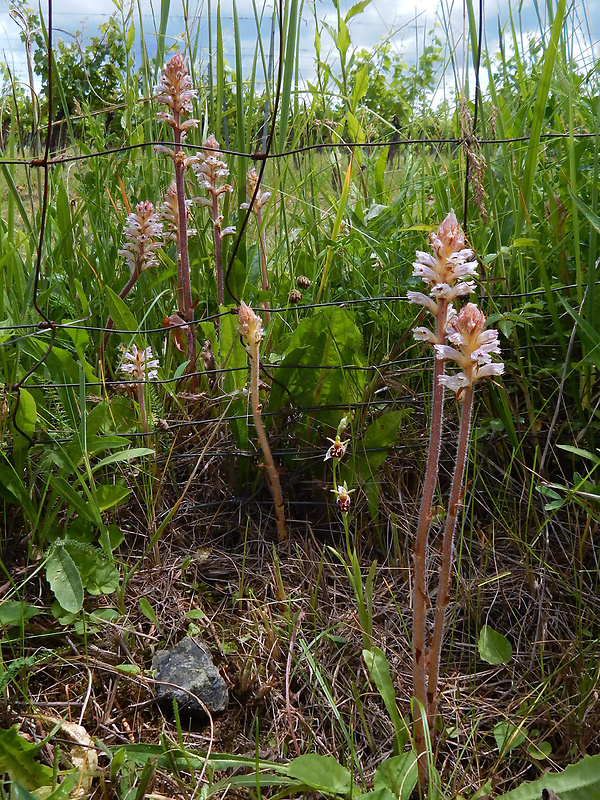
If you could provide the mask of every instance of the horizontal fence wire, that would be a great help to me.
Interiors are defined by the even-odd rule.
[[[45,321],[34,323],[20,323],[0,325],[0,331],[27,330],[35,331],[34,335],[60,329],[79,330],[92,333],[113,333],[121,335],[142,335],[159,334],[168,335],[171,330],[193,326],[208,322],[215,321],[228,316],[237,315],[238,307],[223,312],[194,319],[189,322],[175,323],[153,328],[124,329],[104,326],[90,326],[67,322],[54,322],[50,324]],[[330,307],[344,308],[360,305],[383,302],[411,302],[406,295],[386,295],[307,304],[301,303],[267,309],[270,314],[284,314]],[[542,297],[548,293],[544,288],[529,291],[487,295],[492,300],[506,300]],[[551,285],[551,290],[558,293],[579,288],[577,283]],[[11,339],[0,343],[0,348],[15,343],[19,339]],[[486,297],[485,287],[481,286],[482,297]],[[592,282],[596,286],[600,285],[600,280]],[[257,309],[257,313],[261,314],[261,309]]]
[[[238,156],[257,161],[285,158],[316,150],[331,149],[364,149],[395,146],[413,147],[431,145],[448,145],[459,147],[467,143],[476,141],[480,145],[491,145],[529,143],[530,135],[507,138],[479,138],[471,134],[459,138],[455,137],[437,138],[428,137],[399,139],[393,138],[382,141],[355,142],[349,141],[317,143],[273,153],[248,152],[219,147],[219,152],[231,156]],[[27,159],[10,159],[0,158],[0,164],[11,165],[20,165],[37,168],[89,160],[95,158],[151,147],[171,146],[173,142],[157,140],[116,147],[84,154],[60,156],[49,158],[46,162],[43,158]],[[552,132],[540,135],[542,140],[578,139],[593,138],[598,135],[594,132],[582,131],[570,133]],[[182,142],[180,146],[185,150],[200,150],[202,145]]]

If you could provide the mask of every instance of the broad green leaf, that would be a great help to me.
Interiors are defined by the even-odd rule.
[[[366,63],[357,73],[355,79],[355,83],[352,94],[351,103],[352,110],[356,112],[357,105],[366,93],[369,85],[369,68]]]
[[[109,484],[101,484],[96,487],[95,495],[99,511],[104,511],[122,503],[129,497],[131,490],[119,485]]]
[[[0,625],[9,627],[14,626],[19,626],[37,614],[44,613],[44,609],[38,608],[30,604],[23,601],[12,601],[3,601],[0,605]]]
[[[416,784],[418,778],[417,759],[414,751],[412,750],[400,755],[389,758],[380,764],[375,773],[373,783],[375,790],[386,788],[390,789],[398,800],[408,800]]]
[[[569,192],[573,201],[581,212],[586,216],[588,220],[595,229],[600,233],[600,217],[592,212],[569,188]]]
[[[132,448],[128,450],[112,454],[104,458],[94,465],[93,470],[94,472],[104,466],[115,463],[126,461],[130,461],[146,455],[154,455],[154,450],[150,448],[143,447],[139,448]]]
[[[31,443],[34,434],[37,417],[37,409],[35,401],[31,393],[25,389],[21,389],[19,396],[18,405],[12,427],[14,436],[13,455],[13,462],[17,474],[22,474],[25,464],[26,455]]]
[[[525,741],[528,735],[528,729],[516,726],[509,722],[502,721],[495,725],[493,732],[498,749],[502,753],[506,753],[517,747]]]
[[[497,632],[487,625],[483,625],[479,636],[478,647],[480,656],[483,660],[492,665],[507,664],[512,657],[512,647],[509,641],[501,634]]]
[[[4,464],[0,464],[0,496],[6,501],[20,506],[27,514],[31,519],[35,514],[33,505],[31,502],[28,491],[12,464],[8,463]]]
[[[585,756],[579,763],[567,767],[564,771],[557,773],[547,773],[538,780],[523,785],[501,796],[496,800],[539,800],[543,789],[554,790],[562,800],[600,800],[600,755]]]
[[[583,458],[591,460],[595,464],[600,463],[600,457],[596,454],[590,452],[590,451],[569,445],[564,445],[558,444],[557,447],[563,450],[580,456]]]
[[[156,628],[160,630],[160,625],[153,609],[150,603],[146,597],[140,597],[139,604],[140,610],[146,618],[150,620],[154,624]]]
[[[64,547],[58,546],[51,552],[46,564],[46,576],[56,598],[64,610],[71,613],[76,613],[81,609],[83,602],[83,588],[81,576],[75,563]]]
[[[120,330],[129,331],[132,338],[138,329],[138,323],[130,310],[123,300],[107,285],[105,284],[104,288],[105,298],[109,311],[111,317],[114,323],[115,328]],[[138,347],[142,343],[138,343]]]
[[[0,729],[0,773],[8,773],[11,780],[32,791],[42,786],[51,785],[53,778],[53,770],[37,762],[34,757],[39,750],[39,746],[31,744],[18,734],[18,725],[6,730]]]
[[[326,794],[349,794],[352,789],[352,777],[349,771],[338,762],[334,757],[315,754],[306,754],[293,759],[288,766],[288,775],[298,780],[317,791]]]
[[[63,502],[68,503],[71,509],[75,511],[96,525],[102,528],[102,522],[98,508],[93,504],[90,503],[77,493],[65,479],[59,476],[55,476],[50,479],[50,483],[59,495]]]
[[[381,649],[375,647],[370,650],[363,650],[362,655],[371,678],[375,684],[382,698],[395,730],[395,751],[400,755],[409,737],[409,727],[398,711],[394,689],[386,656]]]

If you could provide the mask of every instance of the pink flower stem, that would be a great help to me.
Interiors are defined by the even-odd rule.
[[[221,226],[219,216],[218,196],[216,192],[212,192],[212,208],[214,232],[215,259],[217,286],[217,295],[219,308],[224,305],[224,290],[223,271],[222,248],[222,243]]]
[[[138,381],[136,386],[138,399],[138,403],[140,408],[142,424],[142,430],[144,434],[148,434],[147,416],[145,402],[145,387],[144,382]]]
[[[258,343],[249,342],[247,348],[251,363],[251,399],[253,418],[259,441],[263,454],[270,485],[270,489],[273,496],[279,541],[287,540],[287,530],[284,511],[284,502],[279,478],[279,474],[274,461],[266,433],[261,418],[261,406],[259,396],[259,362]]]
[[[444,389],[439,382],[439,377],[444,373],[444,362],[435,358],[434,364],[432,410],[429,447],[415,543],[413,553],[414,575],[413,606],[413,694],[419,705],[414,709],[413,731],[415,748],[417,753],[420,782],[423,787],[427,780],[427,765],[423,717],[423,711],[428,717],[427,682],[426,617],[430,605],[426,584],[426,565],[427,543],[432,516],[432,505],[438,475],[443,417],[443,407]],[[436,318],[436,335],[438,343],[443,341],[448,302],[442,299],[438,301],[438,312]]]
[[[187,227],[187,211],[185,199],[183,152],[181,148],[182,133],[179,127],[180,117],[178,112],[174,111],[173,115],[175,123],[174,131],[174,159],[175,179],[178,209],[177,253],[178,285],[178,301],[182,318],[189,323],[193,320],[193,310],[190,275]],[[196,372],[196,340],[193,327],[189,325],[186,337],[189,363],[186,372]],[[192,377],[191,388],[195,388],[197,379]]]
[[[473,400],[473,386],[467,386],[462,396],[462,409],[455,467],[451,489],[442,545],[442,553],[433,633],[429,655],[429,671],[427,691],[428,707],[428,722],[430,730],[433,730],[438,700],[438,686],[441,652],[444,630],[445,612],[450,602],[450,590],[452,566],[452,554],[454,537],[459,509],[462,505],[462,491],[471,424]]]

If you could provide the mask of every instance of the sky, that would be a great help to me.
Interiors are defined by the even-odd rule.
[[[385,38],[410,65],[429,41],[435,29],[454,51],[459,64],[463,64],[464,18],[462,2],[451,0],[415,0],[410,4],[405,0],[372,0],[366,9],[350,23],[351,47],[373,49]],[[67,39],[79,29],[90,35],[96,34],[100,24],[121,5],[128,7],[129,0],[53,0],[53,20],[55,35]],[[574,35],[572,39],[573,54],[588,70],[600,57],[600,46],[590,20],[600,19],[600,0],[573,0],[572,13]],[[331,0],[307,0],[304,5],[300,25],[299,69],[303,81],[310,81],[314,74],[314,48],[315,18],[335,25],[336,13]],[[0,0],[0,55],[20,80],[27,82],[25,50],[19,37],[19,28],[10,15],[10,0]],[[489,50],[494,53],[498,48],[498,28],[507,26],[509,18],[509,0],[484,0],[485,33]],[[513,0],[513,17],[524,32],[525,43],[529,33],[539,36],[540,24],[545,25],[546,6],[544,0],[538,0],[541,17],[536,13],[536,0]],[[237,0],[237,6],[245,65],[252,64],[257,36],[252,0]],[[189,18],[194,28],[197,24],[200,57],[208,58],[208,0],[186,0]],[[160,0],[136,0],[134,15],[135,29],[139,30],[138,2],[140,7],[144,29],[150,48],[155,40],[152,35],[160,13]],[[222,0],[221,7],[226,60],[233,62],[232,0]],[[182,0],[171,0],[170,20],[167,32],[169,41],[175,42],[182,34],[184,24]],[[268,44],[273,0],[268,0],[263,7],[264,13],[262,40]],[[322,55],[333,49],[332,40],[325,34],[322,40]],[[351,6],[346,0],[340,0],[342,15]],[[40,0],[43,13],[47,17],[46,0]],[[213,0],[213,14],[217,3]]]

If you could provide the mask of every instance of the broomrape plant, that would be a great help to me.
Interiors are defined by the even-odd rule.
[[[187,220],[190,206],[185,197],[184,173],[187,168],[196,161],[195,157],[186,157],[181,144],[190,128],[197,127],[199,121],[189,116],[192,112],[192,100],[196,95],[196,90],[192,88],[191,81],[186,64],[181,54],[177,52],[163,68],[160,80],[155,90],[154,99],[170,110],[157,112],[157,118],[170,126],[173,132],[174,144],[172,148],[162,145],[156,145],[155,149],[171,158],[174,164],[176,205],[173,198],[168,198],[170,207],[166,210],[170,216],[171,234],[176,236],[177,247],[178,299],[179,310],[176,316],[187,323],[191,323],[193,316],[193,309],[189,262]],[[187,370],[194,373],[196,365],[196,343],[194,331],[190,326],[186,337],[189,363]]]
[[[430,441],[413,557],[414,563],[413,628],[413,692],[416,703],[414,715],[414,739],[419,762],[419,773],[423,786],[427,778],[425,720],[432,735],[437,706],[440,656],[444,629],[444,615],[449,602],[453,539],[459,510],[470,431],[474,384],[481,379],[501,375],[505,365],[492,362],[492,355],[500,352],[497,330],[485,330],[486,317],[474,303],[469,303],[457,314],[452,302],[472,292],[476,286],[468,278],[477,276],[474,253],[470,248],[452,210],[430,238],[433,253],[418,251],[413,276],[420,277],[430,293],[408,292],[408,300],[426,308],[436,319],[435,332],[423,326],[415,329],[413,338],[433,345],[435,353]],[[446,519],[433,632],[430,647],[426,648],[428,599],[426,565],[428,535],[432,519],[432,503],[438,476],[445,388],[453,391],[462,405],[461,419],[455,466]],[[463,370],[455,375],[444,375],[444,364],[452,360]]]
[[[233,225],[222,229],[223,216],[220,211],[219,202],[222,196],[233,191],[232,186],[226,183],[220,184],[221,179],[229,176],[229,170],[226,163],[218,157],[220,144],[212,133],[202,145],[202,152],[198,153],[192,167],[201,187],[209,193],[209,198],[196,198],[196,202],[209,207],[212,211],[213,231],[213,236],[215,248],[215,263],[217,286],[217,298],[220,308],[224,303],[224,292],[222,246],[222,241],[225,236],[234,234],[236,230]]]
[[[123,257],[128,265],[130,274],[129,279],[119,294],[120,299],[124,299],[134,286],[144,270],[158,265],[157,251],[163,247],[163,228],[159,215],[150,201],[143,201],[137,204],[135,211],[128,214],[124,230],[126,241],[122,248],[118,250],[118,254]],[[114,321],[110,316],[106,324],[106,331],[98,349],[98,360],[101,360],[110,335],[110,331],[114,326]]]
[[[242,301],[238,313],[238,321],[237,330],[246,343],[246,348],[251,364],[251,401],[253,418],[259,441],[263,454],[274,502],[279,540],[284,541],[287,537],[287,530],[285,518],[283,497],[277,468],[274,461],[266,433],[261,418],[261,405],[259,397],[259,371],[260,367],[259,346],[264,334],[262,321],[251,308]]]

